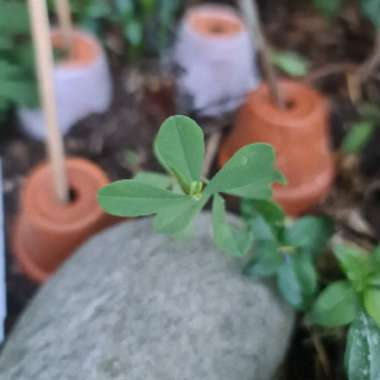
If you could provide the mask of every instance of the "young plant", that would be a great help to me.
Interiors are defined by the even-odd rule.
[[[308,319],[311,323],[330,328],[335,327],[350,325],[348,334],[345,358],[345,367],[349,380],[379,380],[380,368],[380,247],[370,254],[356,247],[350,246],[338,246],[333,250],[340,267],[346,276],[346,280],[340,280],[327,285],[316,300],[309,313]]]
[[[332,234],[333,228],[331,221],[326,218],[321,218],[309,216],[302,217],[291,223],[285,223],[284,215],[281,209],[273,203],[258,201],[245,200],[242,204],[242,214],[251,228],[253,240],[253,249],[246,265],[245,272],[255,278],[275,276],[279,292],[283,298],[297,310],[304,311],[310,306],[317,290],[318,277],[314,265],[314,261],[323,251]]]
[[[162,125],[154,142],[154,153],[168,175],[145,172],[138,174],[134,179],[117,181],[99,190],[97,197],[102,208],[113,215],[133,217],[137,216],[154,215],[153,224],[156,231],[169,234],[178,234],[184,231],[212,197],[212,213],[213,237],[217,247],[234,256],[244,256],[251,247],[252,236],[249,226],[232,224],[227,220],[224,201],[221,194],[227,194],[262,201],[271,199],[273,182],[283,183],[284,179],[274,166],[274,155],[272,147],[266,144],[250,144],[237,151],[218,173],[209,181],[200,177],[204,156],[204,138],[202,129],[190,118],[183,116],[175,116],[168,118]]]

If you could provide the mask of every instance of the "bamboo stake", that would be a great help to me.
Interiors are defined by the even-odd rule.
[[[72,45],[71,40],[73,33],[73,26],[69,2],[68,0],[55,0],[55,8],[58,19],[59,29],[61,30],[64,40],[64,45],[67,52],[69,52]]]
[[[276,72],[270,58],[270,51],[262,29],[261,22],[259,18],[256,2],[255,0],[239,0],[241,12],[246,22],[246,24],[252,35],[255,39],[255,42],[260,52],[266,79],[270,92],[271,97],[275,105],[283,110],[286,106],[285,102],[279,91]]]
[[[57,117],[53,78],[53,58],[51,42],[49,30],[49,24],[47,8],[45,0],[28,0],[32,31],[32,35],[35,48],[35,55],[39,88],[40,98],[43,110],[44,119],[47,136],[47,148],[53,176],[53,183],[57,198],[62,202],[66,202],[69,200],[68,193],[68,187],[64,162],[64,151],[62,137],[60,134],[57,123]]]

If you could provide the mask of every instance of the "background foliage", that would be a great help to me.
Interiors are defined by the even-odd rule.
[[[0,100],[0,118],[2,113],[6,112],[12,104],[32,106],[37,104],[37,93],[34,75],[34,61],[30,35],[29,22],[25,1],[21,0],[0,0]]]

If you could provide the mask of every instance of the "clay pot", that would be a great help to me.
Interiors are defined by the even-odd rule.
[[[327,105],[325,99],[318,93],[305,84],[289,81],[281,81],[280,90],[287,102],[287,109],[283,110],[279,109],[272,104],[267,86],[263,85],[249,95],[245,103],[240,110],[233,130],[222,144],[219,155],[219,162],[221,166],[237,150],[247,144],[258,142],[265,142],[271,144],[276,151],[277,165],[287,179],[287,186],[274,185],[274,198],[284,209],[290,215],[298,215],[308,210],[322,200],[328,192],[333,179],[334,171],[333,157],[328,143]]]
[[[75,123],[92,113],[101,113],[106,111],[110,105],[112,93],[112,83],[106,57],[100,44],[94,37],[87,33],[77,30],[73,34],[71,40],[72,44],[69,53],[63,56],[55,65],[53,72],[56,98],[58,124],[61,130],[62,134],[66,134]],[[38,109],[20,108],[17,113],[24,132],[33,138],[42,139],[45,134],[44,121],[42,111]],[[64,39],[58,30],[53,30],[51,33],[52,45],[61,50],[64,46]]]
[[[174,49],[174,63],[180,68],[177,81],[178,96],[177,101],[179,108],[186,108],[190,111],[194,111],[205,116],[214,116],[237,108],[244,100],[246,93],[256,87],[259,80],[255,63],[255,50],[248,31],[241,18],[233,8],[227,6],[212,4],[190,7],[186,13],[180,25],[178,36]]]
[[[103,171],[91,162],[80,158],[68,158],[66,162],[66,169],[71,191],[71,201],[67,204],[63,204],[57,201],[53,188],[49,166],[45,163],[36,167],[26,180],[21,193],[21,212],[17,218],[11,238],[12,250],[26,275],[37,282],[43,282],[72,254],[74,250],[91,235],[115,222],[116,219],[103,213],[96,201],[96,191],[109,182],[107,177]]]

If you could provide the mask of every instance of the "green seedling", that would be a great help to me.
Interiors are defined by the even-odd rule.
[[[272,276],[276,278],[278,289],[283,298],[297,310],[306,310],[310,305],[317,290],[317,283],[318,277],[314,265],[314,261],[323,251],[333,231],[332,224],[327,218],[322,218],[307,216],[300,218],[294,222],[285,223],[284,215],[281,209],[273,203],[258,201],[245,200],[242,205],[242,213],[250,227],[254,244],[252,257],[246,264],[245,272],[254,278]]]
[[[326,327],[336,327],[350,325],[348,335],[345,359],[346,372],[350,380],[375,380],[379,378],[380,370],[380,247],[370,254],[364,250],[351,246],[338,246],[333,250],[340,267],[345,274],[346,279],[337,281],[330,284],[322,291],[312,307],[308,317],[309,322]]]
[[[168,174],[140,173],[134,179],[117,181],[99,190],[98,201],[102,208],[111,214],[130,217],[154,215],[153,224],[156,231],[169,234],[180,234],[186,229],[206,204],[212,198],[212,213],[213,237],[217,246],[225,252],[234,256],[244,256],[250,249],[251,231],[246,225],[234,225],[227,220],[224,200],[221,194],[228,194],[249,199],[270,200],[273,182],[284,183],[284,179],[274,166],[274,155],[272,147],[266,144],[253,144],[245,146],[235,153],[219,172],[210,180],[201,178],[201,171],[204,158],[204,137],[202,129],[191,119],[185,116],[174,116],[167,119],[162,125],[155,140],[154,149],[156,157]]]

